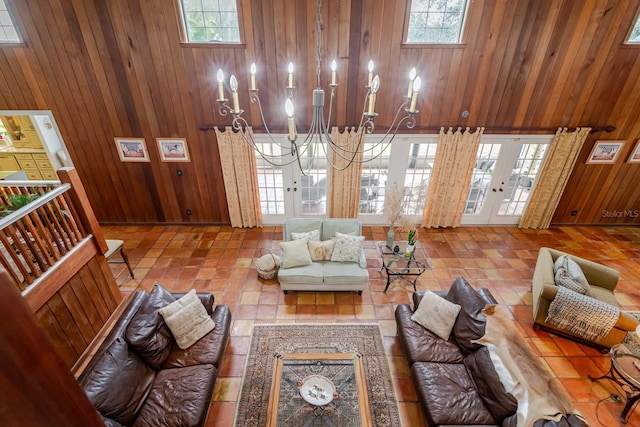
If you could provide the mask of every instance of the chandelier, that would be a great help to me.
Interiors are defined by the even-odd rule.
[[[225,75],[223,70],[219,69],[216,76],[218,91],[219,114],[223,116],[232,115],[232,129],[240,133],[244,141],[248,144],[268,163],[275,166],[283,166],[296,162],[302,174],[307,175],[315,157],[321,149],[329,165],[336,170],[345,170],[354,163],[362,163],[371,161],[379,157],[393,140],[402,124],[408,129],[414,128],[416,122],[414,115],[419,112],[416,108],[417,97],[421,84],[421,79],[413,67],[409,73],[408,89],[401,102],[391,123],[383,137],[364,148],[364,135],[373,133],[375,129],[374,120],[378,115],[375,111],[376,96],[380,86],[380,77],[374,74],[374,62],[369,60],[367,90],[363,104],[361,118],[356,132],[346,133],[348,140],[334,141],[331,135],[331,120],[333,103],[337,86],[337,62],[333,60],[330,67],[330,93],[327,118],[325,122],[325,92],[320,83],[321,72],[322,32],[321,5],[323,0],[317,1],[316,35],[316,69],[317,85],[313,92],[312,100],[313,110],[312,120],[307,133],[302,135],[297,132],[293,95],[294,91],[294,63],[288,64],[287,95],[284,107],[287,119],[288,134],[282,138],[274,138],[266,122],[256,82],[257,78],[257,68],[254,62],[250,67],[250,80],[249,90],[251,103],[257,105],[263,128],[271,143],[279,146],[280,150],[264,151],[256,142],[240,107],[238,95],[238,83],[234,74],[229,77],[229,88],[231,92],[231,103],[225,97]],[[334,159],[343,159],[340,166],[328,154],[329,150],[334,153]],[[282,154],[272,154],[277,151]],[[303,168],[303,163],[309,166]]]

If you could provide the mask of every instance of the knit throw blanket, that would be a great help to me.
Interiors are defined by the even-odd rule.
[[[617,322],[620,312],[619,308],[585,295],[580,294],[562,286],[558,286],[558,291],[553,301],[551,302],[548,315],[545,321],[559,328],[570,332],[591,341],[597,342],[607,335]]]

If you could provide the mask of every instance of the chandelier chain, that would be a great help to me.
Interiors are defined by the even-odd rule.
[[[321,65],[321,60],[322,38],[322,18],[321,11],[322,1],[318,0],[317,4],[316,25],[316,51],[317,65],[316,69],[317,79],[317,87],[320,87]]]

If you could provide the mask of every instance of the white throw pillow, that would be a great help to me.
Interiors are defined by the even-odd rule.
[[[320,231],[318,228],[317,230],[313,230],[308,232],[291,232],[291,236],[292,240],[301,240],[301,239],[309,241],[312,240],[320,240]]]
[[[410,318],[414,321],[435,334],[439,337],[446,341],[448,340],[457,318],[459,312],[462,307],[445,299],[430,291],[426,291],[418,307]]]
[[[300,266],[310,265],[312,261],[307,244],[307,239],[302,239],[298,240],[294,240],[287,242],[279,242],[282,250],[282,268],[285,269]]]
[[[579,265],[567,255],[559,256],[554,263],[555,283],[559,286],[564,286],[583,295],[592,296],[591,288],[586,278]]]
[[[335,243],[334,239],[323,241],[314,241],[312,240],[308,241],[308,246],[310,254],[312,261],[318,261],[331,260],[333,250]]]
[[[159,312],[172,333],[179,348],[183,350],[187,349],[215,328],[215,323],[208,314],[204,306],[196,294],[193,288],[181,298],[160,309]]]
[[[359,262],[364,240],[364,236],[352,236],[338,232],[335,232],[335,243],[331,257],[331,261],[344,262]]]

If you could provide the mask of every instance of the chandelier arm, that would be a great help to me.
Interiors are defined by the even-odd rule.
[[[292,152],[294,159],[291,163],[296,162],[300,171],[300,173],[304,176],[309,176],[309,170],[305,171],[303,167],[302,168],[301,156],[304,152],[302,153],[298,152],[298,146],[294,144],[293,144],[292,148]]]
[[[374,160],[380,157],[395,138],[400,127],[405,121],[409,121],[406,126],[410,129],[415,126],[415,118],[413,113],[408,113],[408,109],[404,108],[407,102],[403,102],[398,109],[391,125],[381,140],[375,143],[369,148],[362,150],[363,154],[368,152],[372,152],[381,145],[384,147],[375,155],[366,159],[359,160],[355,159],[365,133],[359,133],[361,139],[354,151],[348,150],[338,146],[334,148],[340,148],[343,152],[353,154],[350,158],[345,156],[339,151],[335,151],[337,155],[343,159],[348,161],[348,164],[343,168],[336,167],[339,170],[344,170],[354,163],[366,163]],[[403,108],[408,114],[397,120]],[[335,168],[334,163],[330,161],[331,165]],[[364,124],[368,123],[373,121],[369,120]]]
[[[364,140],[364,134],[358,131],[359,140],[356,148],[354,151],[350,151],[352,157],[347,157],[343,156],[339,151],[335,151],[336,155],[345,160],[347,160],[347,164],[341,167],[337,166],[330,158],[331,157],[327,156],[327,160],[330,165],[335,169],[339,171],[343,171],[347,169],[354,163],[364,163],[355,159],[359,152],[359,148]]]
[[[233,118],[232,125],[232,129],[240,134],[243,140],[252,148],[256,151],[266,160],[269,160],[266,158],[284,158],[284,155],[271,155],[264,153],[260,150],[252,137],[248,137],[247,134],[248,131],[244,131],[243,128],[248,130],[248,125],[245,119],[241,115]]]
[[[334,148],[352,154],[355,152],[345,147],[349,147],[353,142],[350,138],[343,144],[339,144],[332,139],[330,129],[330,124],[325,125],[323,120],[323,133],[330,144]],[[373,122],[369,118],[365,123],[364,118],[365,117],[364,110],[368,96],[365,96],[365,102],[363,105],[363,113],[359,124],[356,133],[358,134],[363,133],[359,131],[365,126],[366,133],[370,133],[373,129]],[[329,122],[331,117],[331,113],[334,95],[334,87],[332,87],[330,102],[329,113]],[[370,131],[368,123],[370,123],[371,129]],[[348,131],[348,127],[346,127],[346,131]],[[346,160],[348,158],[342,157]]]
[[[368,88],[367,94],[364,98],[362,113],[360,122],[357,127],[356,134],[361,138],[363,133],[372,133],[375,128],[372,118],[365,113],[366,103],[372,89]],[[352,145],[353,141],[349,138],[345,144],[339,144],[333,141],[329,136],[328,138],[332,146],[333,147],[350,154],[357,153],[357,150],[354,151],[347,148]],[[332,95],[331,100],[330,109],[331,111],[331,107],[334,93],[332,87]],[[329,134],[325,128],[325,133]],[[346,160],[349,158],[342,157]],[[358,146],[359,148],[360,143],[359,141]],[[365,122],[365,117],[367,118]],[[348,132],[348,126],[347,129]]]
[[[362,113],[360,122],[358,126],[358,130],[360,130],[363,126],[367,126],[367,123],[370,122],[373,126],[373,123],[371,119],[367,116],[366,112],[367,102],[371,93],[371,88],[367,86],[367,92],[363,100]],[[365,122],[365,118],[366,116],[367,120]],[[367,132],[370,133],[372,132]]]
[[[404,121],[410,120],[410,123],[406,125],[409,128],[415,126],[415,119],[412,114],[405,116],[397,123],[394,133],[390,133],[391,127],[380,141],[373,145],[371,149],[366,150],[363,152],[372,151],[376,147],[384,143],[384,146],[379,153],[374,156],[361,160],[353,160],[353,163],[367,163],[377,159],[382,155],[387,148],[393,141],[397,135],[397,132],[399,128]],[[386,140],[389,135],[392,137],[387,141]]]
[[[262,125],[264,128],[268,136],[272,143],[279,145],[283,149],[290,148],[285,145],[277,141],[273,136],[266,122],[263,111],[260,98],[255,91],[251,91],[250,98],[251,102],[257,104]],[[243,117],[243,122],[247,123],[245,119]]]
[[[232,120],[232,129],[239,132],[244,142],[248,144],[252,149],[258,153],[263,160],[274,166],[285,166],[293,163],[298,159],[295,157],[289,161],[284,161],[285,157],[289,154],[272,155],[265,153],[259,149],[253,137],[247,135],[248,131],[244,131],[243,128],[248,129],[248,124],[244,118],[239,115]],[[273,143],[281,148],[285,149],[288,148],[280,144],[270,136]],[[278,162],[271,159],[282,159],[282,162]],[[300,154],[304,154],[304,150],[303,152]]]
[[[233,111],[232,110],[232,108],[227,105],[226,102],[221,102],[218,108],[218,113],[222,116],[227,116],[229,112]]]
[[[328,113],[326,126],[324,122],[324,117],[322,121],[323,131],[328,141],[332,146],[337,144],[333,140],[331,136],[331,125],[332,109],[335,93],[335,88],[333,85],[331,88],[331,93]]]
[[[298,145],[304,146],[311,142],[315,134],[320,134],[317,132],[318,126],[318,107],[314,107],[314,111],[312,117],[312,121],[310,125],[308,133],[305,136],[304,140]],[[321,134],[320,135],[320,139],[322,139]]]
[[[364,150],[365,152],[372,151],[379,146],[386,143],[385,142],[388,136],[392,134],[391,140],[393,140],[403,122],[408,120],[407,127],[408,129],[412,129],[416,123],[414,115],[416,113],[410,113],[408,109],[404,106],[408,105],[408,101],[404,101],[398,108],[391,124],[382,138],[371,146],[371,148]],[[365,123],[367,133],[371,133],[375,128],[373,121],[369,119]],[[408,113],[398,121],[398,118],[403,109]]]
[[[289,165],[295,162],[298,159],[295,157],[288,161],[284,161],[285,155],[278,155],[280,156],[275,155],[271,156],[260,151],[257,147],[254,142],[246,137],[241,131],[243,140],[255,150],[260,156],[264,161],[273,166],[281,167]],[[272,158],[279,158],[283,160],[282,162],[277,162],[270,159]]]
[[[391,124],[381,140],[376,144],[372,147],[375,147],[381,144],[384,144],[388,136],[391,135],[391,139],[388,141],[387,145],[394,139],[401,125],[406,121],[407,123],[406,125],[407,129],[411,129],[415,126],[416,122],[415,117],[415,113],[410,112],[407,108],[403,107],[409,103],[405,101],[398,109]],[[403,109],[408,113],[404,116],[396,123],[400,114]]]

